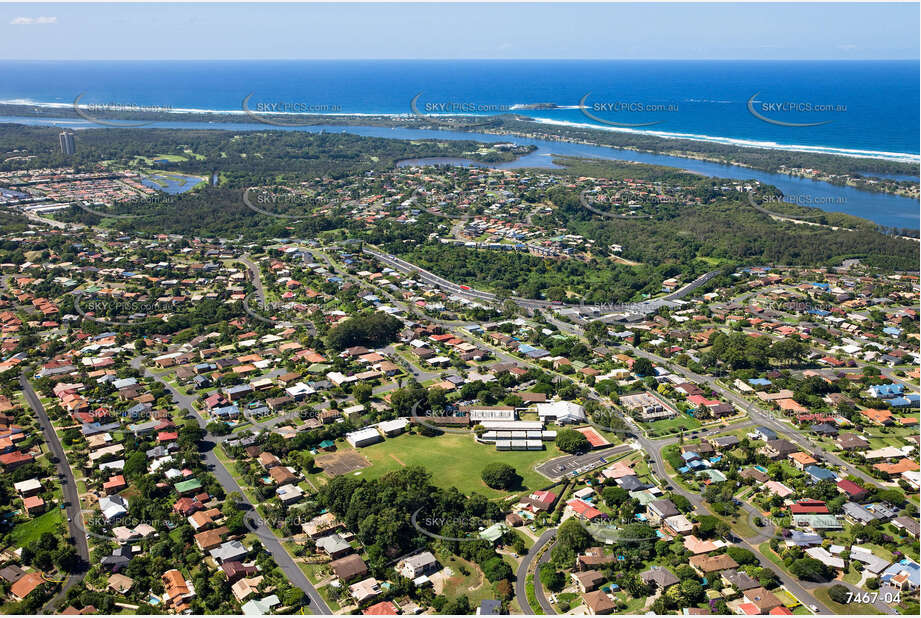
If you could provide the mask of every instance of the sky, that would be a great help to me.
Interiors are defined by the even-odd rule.
[[[0,4],[0,58],[9,60],[354,59],[752,59],[778,60],[919,59],[919,4],[841,3],[793,4],[454,4],[99,4]]]

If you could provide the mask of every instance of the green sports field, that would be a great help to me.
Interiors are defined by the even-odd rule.
[[[434,437],[406,434],[358,450],[373,465],[360,471],[359,475],[368,478],[375,478],[406,465],[421,465],[431,472],[433,484],[442,487],[456,487],[465,494],[476,492],[490,498],[497,498],[511,493],[491,489],[482,482],[480,474],[485,466],[494,462],[506,463],[514,467],[523,480],[524,489],[535,490],[552,483],[533,469],[537,464],[562,454],[553,443],[546,443],[547,449],[540,451],[496,451],[494,446],[476,443],[472,436],[449,434]]]

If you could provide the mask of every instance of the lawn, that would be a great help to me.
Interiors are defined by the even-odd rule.
[[[674,418],[661,420],[650,423],[640,423],[650,435],[662,435],[668,433],[676,433],[682,429],[686,430],[692,430],[700,427],[701,423],[697,420],[684,414],[680,414]]]
[[[536,599],[536,595],[534,589],[534,577],[533,573],[529,573],[526,577],[526,595],[528,603],[533,611],[538,615],[543,615],[544,611]]]
[[[860,603],[838,604],[829,597],[828,591],[830,587],[816,588],[813,592],[815,598],[830,609],[834,614],[844,614],[848,615],[869,614],[878,615],[880,612],[872,605]]]
[[[489,498],[504,497],[508,492],[491,489],[482,482],[479,474],[486,465],[495,462],[506,463],[514,467],[523,480],[523,489],[532,490],[548,485],[549,481],[533,469],[537,464],[562,454],[551,442],[544,451],[496,451],[495,446],[476,443],[472,436],[449,434],[433,437],[424,437],[420,435],[406,434],[358,450],[373,464],[359,473],[364,477],[375,478],[400,468],[404,465],[422,465],[432,474],[432,482],[437,486],[445,488],[455,487],[465,494],[476,492]]]
[[[438,559],[443,566],[448,567],[453,571],[454,575],[445,581],[442,592],[448,599],[454,599],[463,595],[467,596],[472,606],[477,606],[481,600],[494,598],[494,593],[492,585],[486,578],[480,569],[476,564],[453,555],[439,554]]]
[[[767,541],[758,546],[758,550],[767,558],[779,567],[780,569],[785,570],[785,567],[782,560],[780,558],[770,547],[770,543]]]
[[[63,521],[62,511],[59,509],[53,509],[29,521],[16,525],[10,534],[10,544],[14,547],[24,547],[37,540],[44,532],[51,532],[56,534],[61,531],[61,525]]]
[[[617,614],[627,614],[638,615],[643,613],[642,611],[645,606],[647,599],[647,597],[635,598],[625,591],[622,590],[614,594],[616,602],[619,606],[622,603],[626,606],[617,610]],[[574,606],[576,606],[580,603],[575,603]]]

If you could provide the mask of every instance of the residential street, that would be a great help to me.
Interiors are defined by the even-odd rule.
[[[20,385],[27,401],[35,413],[42,428],[45,441],[50,451],[57,459],[56,467],[62,483],[63,498],[66,503],[65,511],[68,521],[68,527],[78,555],[84,564],[82,570],[68,576],[61,589],[44,607],[43,611],[48,612],[54,610],[65,597],[68,591],[82,581],[90,564],[87,539],[83,521],[77,485],[62,445],[46,412],[25,373],[20,375]]]
[[[202,451],[206,464],[212,471],[227,494],[236,493],[240,496],[240,503],[243,508],[256,515],[247,519],[254,525],[254,533],[260,537],[264,546],[287,577],[291,584],[301,589],[309,599],[309,605],[313,613],[332,614],[332,611],[275,535],[258,515],[254,505],[249,501],[244,492],[213,451],[220,439],[207,433],[204,441],[213,445],[210,449]],[[171,394],[175,403],[196,418],[203,430],[207,423],[192,406],[195,397],[184,395],[163,379],[144,367],[144,375],[160,382]],[[142,357],[135,357],[131,362],[131,367],[142,369]]]
[[[543,547],[555,538],[557,530],[554,528],[546,531],[540,536],[520,563],[516,574],[515,589],[515,594],[522,612],[527,615],[535,615],[536,613],[531,607],[527,598],[525,581],[530,565]],[[536,576],[535,579],[535,596],[537,596],[538,586]],[[541,596],[544,594],[541,588]],[[540,602],[540,595],[537,600]]]

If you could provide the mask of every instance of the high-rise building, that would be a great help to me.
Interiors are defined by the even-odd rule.
[[[61,152],[67,155],[71,155],[75,153],[75,141],[73,132],[67,131],[66,130],[61,132],[59,136]]]

